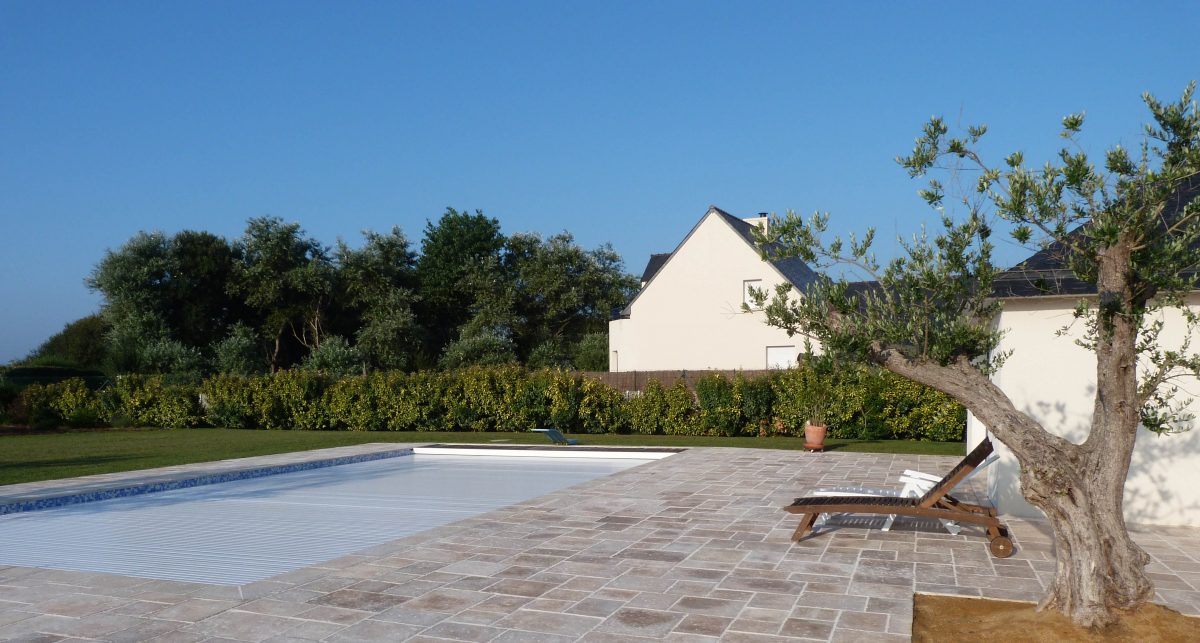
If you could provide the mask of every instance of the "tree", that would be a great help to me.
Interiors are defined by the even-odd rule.
[[[606,332],[612,309],[624,305],[637,289],[638,279],[625,273],[620,256],[607,244],[589,251],[578,245],[570,233],[562,232],[544,240],[537,234],[513,234],[506,242],[501,273],[509,280],[515,323],[513,329],[514,339],[522,355],[532,359],[536,350],[539,359],[554,361],[554,355],[568,355],[568,346],[577,343],[590,333]],[[495,291],[490,289],[480,294],[486,296]]]
[[[287,224],[277,217],[260,217],[249,220],[243,237],[233,245],[240,261],[235,266],[230,292],[241,297],[247,307],[257,315],[262,334],[271,341],[270,363],[273,372],[285,365],[287,343],[292,340],[308,350],[316,348],[322,342],[324,317],[334,287],[334,269],[325,249],[317,240],[306,236],[298,223]]]
[[[266,362],[260,341],[252,328],[240,322],[233,325],[226,337],[213,343],[210,347],[212,358],[212,370],[217,373],[248,376],[258,374],[265,370]]]
[[[88,368],[93,369],[101,367],[105,360],[105,337],[109,329],[106,321],[98,314],[92,314],[69,323],[59,332],[49,338],[26,358],[25,362],[43,364],[52,362],[79,368]]]
[[[179,376],[191,379],[199,379],[204,369],[204,359],[196,348],[188,346],[177,340],[164,337],[145,342],[138,348],[136,372]]]
[[[166,320],[173,336],[184,344],[193,347],[204,347],[224,337],[233,323],[243,315],[240,303],[228,293],[236,264],[236,257],[229,243],[223,238],[210,233],[184,230],[171,237],[168,247],[167,263],[169,278],[166,295],[170,303]]]
[[[190,350],[205,346],[223,336],[239,311],[239,304],[227,294],[235,263],[233,251],[224,239],[205,232],[182,231],[170,238],[159,232],[139,232],[119,249],[107,251],[87,280],[88,287],[103,294],[105,301],[102,312],[108,330],[106,343],[108,364],[121,373],[164,368],[164,364],[185,362],[155,357],[150,365],[141,359],[152,354],[162,356],[169,342],[176,342]]]
[[[486,330],[477,330],[468,328],[466,332],[459,338],[447,344],[439,360],[439,367],[448,370],[473,366],[488,366],[514,364],[518,361],[512,342],[508,337]]]
[[[352,313],[347,324],[353,328],[357,350],[370,367],[382,369],[404,369],[409,366],[415,353],[418,329],[413,308],[418,298],[413,291],[415,258],[407,239],[398,227],[394,227],[388,235],[364,231],[366,242],[362,248],[355,250],[340,242],[336,254],[340,290],[345,300],[342,312]]]
[[[302,368],[321,372],[336,377],[343,377],[361,374],[363,370],[363,361],[361,353],[342,337],[334,335],[328,337],[305,357],[301,363]]]
[[[170,242],[161,232],[139,232],[116,251],[106,250],[105,255],[85,281],[89,288],[102,294],[105,299],[101,313],[108,327],[106,342],[106,367],[116,372],[136,372],[140,365],[140,353],[148,343],[170,337],[165,323],[172,307],[169,295],[170,269]]]
[[[575,346],[572,362],[575,368],[586,371],[609,371],[609,361],[608,338],[607,332],[595,332],[584,335]]]
[[[1145,127],[1146,139],[1134,154],[1119,146],[1108,149],[1100,169],[1078,143],[1084,115],[1071,115],[1062,120],[1068,145],[1043,168],[1030,168],[1018,151],[996,166],[986,163],[977,148],[987,128],[974,126],[954,138],[940,118],[930,120],[911,155],[897,160],[914,177],[949,170],[953,186],[973,171],[971,184],[947,205],[946,187],[935,177],[920,194],[941,214],[942,229],[932,236],[922,233],[903,243],[902,255],[883,264],[872,255],[873,230],[860,237],[828,238],[828,214],[802,219],[789,211],[761,240],[770,251],[800,257],[823,269],[851,266],[867,273],[876,283],[851,285],[845,278],[823,277],[799,298],[777,289],[767,309],[768,323],[819,340],[826,350],[846,359],[872,363],[949,394],[969,409],[1019,459],[1023,496],[1046,514],[1054,533],[1058,564],[1056,577],[1040,606],[1065,612],[1080,626],[1103,626],[1118,618],[1117,610],[1137,607],[1154,593],[1144,568],[1150,558],[1129,536],[1122,513],[1123,490],[1139,423],[1152,431],[1167,432],[1192,418],[1174,398],[1179,378],[1200,376],[1200,357],[1189,352],[1189,343],[1165,348],[1158,341],[1165,309],[1179,310],[1191,337],[1200,329],[1196,312],[1185,305],[1185,296],[1196,288],[1200,248],[1200,119],[1191,84],[1178,102],[1163,104],[1148,94],[1143,96],[1154,122]],[[1095,295],[1081,298],[1075,313],[1086,345],[1096,356],[1096,392],[1090,434],[1080,445],[1054,435],[1018,408],[988,376],[1006,357],[995,352],[1002,331],[991,326],[1000,306],[993,292],[998,271],[992,260],[991,232],[998,225],[1008,226],[1017,241],[1055,254],[1080,281],[1093,285]]]
[[[473,303],[473,293],[462,286],[464,282],[478,272],[489,258],[497,258],[505,242],[497,219],[487,217],[479,210],[472,214],[448,208],[437,223],[427,222],[420,257],[416,264],[416,275],[421,299],[417,307],[418,318],[426,333],[426,354],[437,355],[456,332],[472,315],[470,308]]]

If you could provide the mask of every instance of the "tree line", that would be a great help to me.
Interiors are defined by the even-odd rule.
[[[378,370],[413,370],[506,364],[598,370],[607,369],[607,324],[612,308],[624,305],[638,286],[636,278],[624,272],[621,257],[607,244],[585,250],[566,231],[546,238],[532,233],[502,234],[498,219],[450,208],[436,221],[427,221],[418,253],[398,226],[385,233],[366,231],[358,248],[339,240],[332,248],[309,236],[301,226],[275,217],[250,218],[242,236],[232,240],[204,231],[139,232],[118,249],[108,250],[85,282],[104,299],[100,312],[72,323],[33,352],[25,363],[97,368],[112,373],[199,375],[208,373],[255,374],[299,366],[343,375]]]

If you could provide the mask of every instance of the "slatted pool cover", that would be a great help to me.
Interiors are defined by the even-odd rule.
[[[239,585],[291,571],[642,464],[647,460],[413,455],[36,511],[0,516],[0,564],[112,573],[148,578]]]

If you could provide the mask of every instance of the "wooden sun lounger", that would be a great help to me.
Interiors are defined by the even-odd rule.
[[[941,481],[941,477],[913,470],[905,470],[898,480],[904,485],[901,489],[858,486],[843,486],[820,488],[810,491],[806,496],[863,496],[919,498]],[[958,484],[963,484],[1000,458],[994,451],[984,461],[961,480]],[[944,527],[951,535],[957,535],[961,529],[955,522],[948,520],[939,520]],[[895,514],[890,514],[880,530],[889,531],[895,519]],[[823,519],[819,517],[814,526],[820,526]],[[825,519],[834,514],[822,514]]]
[[[834,513],[856,513],[911,516],[982,525],[986,528],[990,543],[990,551],[996,558],[1005,558],[1013,554],[1013,545],[1008,530],[998,519],[995,508],[961,502],[948,493],[983,463],[993,450],[990,440],[986,439],[926,493],[918,498],[855,496],[830,496],[798,498],[784,510],[790,513],[802,514],[800,523],[791,538],[795,543],[810,534],[816,521],[821,514]]]

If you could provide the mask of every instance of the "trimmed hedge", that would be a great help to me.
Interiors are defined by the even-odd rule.
[[[569,432],[664,434],[718,436],[802,435],[804,420],[815,411],[826,416],[833,438],[936,440],[947,441],[964,439],[965,409],[943,394],[876,368],[853,367],[820,374],[805,366],[755,378],[714,374],[698,379],[694,393],[681,381],[668,388],[652,380],[641,393],[624,394],[598,380],[559,370],[528,370],[515,366],[472,367],[452,372],[383,373],[337,378],[301,368],[262,376],[218,375],[193,384],[171,382],[156,376],[126,376],[95,392],[81,379],[28,386],[6,404],[9,421],[41,428],[60,426],[148,426],[170,428],[209,426],[234,428],[379,431],[522,431],[550,425]]]

